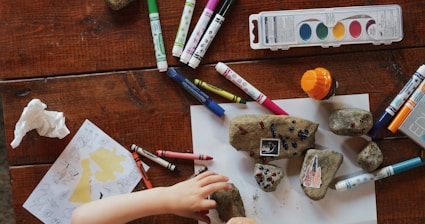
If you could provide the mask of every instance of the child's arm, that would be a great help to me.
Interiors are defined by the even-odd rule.
[[[198,211],[212,209],[216,207],[216,201],[207,199],[209,195],[216,191],[226,189],[231,189],[231,185],[227,183],[228,178],[213,172],[207,171],[194,178],[181,182],[169,187],[159,187],[136,192],[128,194],[114,196],[91,202],[83,205],[74,210],[71,222],[77,224],[89,223],[93,224],[98,223],[126,223],[132,220],[143,217],[148,216],[168,213],[191,218],[206,222],[209,222],[209,218]]]

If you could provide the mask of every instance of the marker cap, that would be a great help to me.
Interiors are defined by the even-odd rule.
[[[216,71],[221,74],[225,74],[224,73],[228,67],[227,65],[222,62],[218,62],[215,67]]]
[[[159,61],[161,62],[157,62],[157,67],[160,73],[161,72],[166,72],[168,68],[168,63],[165,61]]]
[[[147,1],[148,5],[148,12],[152,13],[157,12],[158,12],[158,7],[156,1],[157,0],[149,0]]]
[[[224,115],[225,110],[214,101],[210,101],[206,106],[214,113],[218,116],[220,117]]]
[[[337,84],[336,80],[331,76],[330,72],[326,69],[320,67],[313,70],[309,70],[304,73],[301,79],[301,87],[306,94],[310,97],[317,100],[322,100],[327,99],[334,95]]]
[[[385,111],[381,116],[375,123],[371,130],[368,133],[369,136],[373,138],[375,138],[377,135],[383,128],[385,126],[390,122],[393,117],[391,114]]]
[[[288,115],[288,113],[282,109],[271,100],[268,98],[261,104],[267,108],[276,115]]]
[[[193,56],[192,56],[190,60],[188,65],[194,69],[195,69],[199,66],[200,62],[200,60]]]
[[[423,65],[422,65],[418,68],[416,72],[417,72],[425,76],[425,64]]]
[[[183,48],[179,46],[173,46],[172,53],[173,56],[176,57],[180,57],[183,51]]]
[[[181,55],[180,58],[180,62],[185,63],[183,64],[187,64],[191,58],[192,55],[188,53],[187,54],[185,50]]]
[[[337,182],[335,185],[335,189],[338,191],[344,191],[348,189],[347,183],[344,181],[339,181],[341,182]]]
[[[209,0],[205,8],[207,8],[213,11],[214,11],[219,1],[220,0]]]
[[[387,128],[387,129],[393,133],[396,133],[399,128],[404,121],[410,113],[412,111],[408,106],[404,106],[397,114],[397,115],[390,124]]]

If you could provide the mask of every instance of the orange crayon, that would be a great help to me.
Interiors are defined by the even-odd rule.
[[[147,175],[142,163],[142,161],[137,152],[132,152],[133,157],[136,162],[136,163],[139,168],[140,172],[142,176],[142,179],[146,187],[146,188],[150,189],[154,187],[153,186]]]

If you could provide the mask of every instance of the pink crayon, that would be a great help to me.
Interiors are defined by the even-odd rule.
[[[212,156],[199,154],[189,153],[174,152],[170,151],[162,150],[157,150],[156,153],[159,156],[163,157],[176,158],[182,159],[201,160],[212,160],[213,158]]]

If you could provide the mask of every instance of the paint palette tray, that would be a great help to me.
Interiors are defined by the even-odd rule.
[[[249,19],[250,37],[250,45],[252,49],[257,49],[286,50],[292,47],[297,47],[320,46],[324,48],[333,47],[338,47],[345,44],[358,44],[371,43],[376,45],[383,44],[390,44],[396,41],[401,41],[403,37],[402,16],[401,6],[395,4],[379,5],[326,8],[292,10],[272,11],[268,11],[250,15]],[[255,35],[254,30],[257,31]]]

